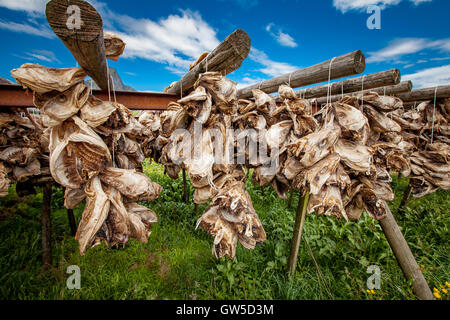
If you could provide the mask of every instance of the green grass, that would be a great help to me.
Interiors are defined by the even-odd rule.
[[[288,211],[286,201],[278,199],[271,188],[266,188],[264,198],[259,187],[247,185],[268,237],[266,242],[252,251],[245,250],[239,244],[235,262],[224,258],[218,261],[211,254],[212,238],[200,229],[195,231],[196,214],[193,203],[185,204],[182,200],[183,187],[181,178],[175,181],[163,175],[163,168],[158,165],[145,163],[145,172],[164,187],[159,200],[146,204],[157,212],[160,219],[146,245],[132,240],[124,248],[108,249],[103,246],[90,249],[84,257],[79,256],[77,243],[70,235],[66,211],[62,209],[63,195],[60,189],[54,188],[52,221],[53,231],[53,268],[43,273],[41,262],[40,214],[42,194],[19,199],[12,186],[9,196],[0,200],[0,299],[199,299],[410,299],[414,299],[410,285],[405,279],[377,222],[365,215],[359,222],[353,223],[312,215],[307,215],[295,278],[286,277],[296,205]],[[424,266],[424,275],[432,289],[450,281],[449,254],[449,221],[450,193],[441,191],[418,200],[411,201],[403,214],[396,212],[408,179],[398,181],[394,177],[394,186],[397,190],[396,200],[392,205],[393,212],[419,264]],[[377,290],[375,295],[366,293],[367,269],[368,265],[378,265],[382,271],[381,290]],[[67,266],[78,265],[81,270],[81,290],[66,289]],[[83,207],[74,211],[79,221]],[[317,264],[317,268],[306,244],[310,247]],[[200,214],[207,207],[200,205]],[[443,300],[450,296],[441,293]],[[297,194],[292,204],[298,203]]]

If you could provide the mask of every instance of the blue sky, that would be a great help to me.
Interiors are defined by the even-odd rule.
[[[116,0],[89,0],[102,14],[105,29],[119,34],[128,44],[125,53],[117,62],[109,61],[109,65],[115,67],[126,84],[143,91],[161,91],[172,82],[178,80],[188,67],[202,52],[211,50],[229,34],[238,28],[245,30],[252,39],[252,52],[239,69],[228,76],[243,86],[313,65],[360,48],[366,56],[366,74],[398,67],[404,79],[411,79],[416,88],[450,84],[450,0],[287,0],[275,1],[253,0],[166,1]],[[2,48],[0,52],[0,75],[11,80],[10,71],[28,62],[59,68],[75,66],[76,62],[69,52],[49,28],[44,13],[46,0],[0,0],[0,36],[2,40]],[[381,7],[381,30],[369,30],[365,24],[368,18],[367,7],[374,4]]]

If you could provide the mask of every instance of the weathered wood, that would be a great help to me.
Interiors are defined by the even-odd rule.
[[[412,187],[410,181],[409,183],[406,190],[405,191],[402,200],[398,209],[399,211],[404,210],[404,209],[408,202],[411,196],[412,191]]]
[[[54,32],[62,41],[72,54],[79,64],[86,72],[98,85],[104,91],[108,91],[108,73],[103,34],[103,25],[102,18],[94,7],[88,3],[82,0],[52,0],[46,4],[46,15],[50,26]],[[67,9],[72,5],[77,6],[80,10],[80,29],[70,24],[72,15],[75,13]]]
[[[251,44],[251,40],[247,33],[240,29],[237,29],[231,34],[221,43],[204,59],[196,66],[186,74],[177,82],[171,85],[165,92],[175,94],[186,93],[192,88],[197,80],[199,75],[207,71],[216,71],[226,75],[239,68],[250,52]]]
[[[381,226],[395,256],[405,276],[408,280],[412,280],[413,291],[418,298],[422,300],[433,300],[433,295],[412,253],[410,248],[403,235],[394,217],[386,202],[385,204],[388,209],[387,215],[385,219],[380,221]]]
[[[77,228],[74,213],[72,209],[68,209],[67,212],[69,224],[71,232],[71,235],[75,237],[77,230]]]
[[[269,94],[278,91],[280,85],[289,83],[292,88],[296,88],[323,82],[326,81],[340,78],[362,73],[365,69],[365,57],[362,52],[358,50],[304,69],[301,69],[285,75],[278,77],[247,87],[243,88],[238,91],[238,98],[249,98],[253,96],[252,91],[254,89],[259,89]]]
[[[437,92],[436,87],[419,89],[406,93],[401,93],[394,95],[401,99],[405,102],[418,101],[430,100],[434,100],[436,91],[436,99],[443,98],[450,98],[450,85],[445,86],[437,86]]]
[[[364,92],[375,92],[381,95],[385,95],[390,96],[400,93],[407,92],[411,91],[413,85],[411,81],[405,81],[398,84],[398,85],[376,88],[368,90],[365,89]],[[318,105],[327,104],[327,96],[314,99],[312,101]],[[332,103],[338,101],[342,99],[342,94],[337,94],[339,95],[334,95],[329,98],[328,102]],[[348,93],[343,95],[349,95],[353,96],[361,93],[361,87],[360,90],[352,93]]]
[[[322,97],[326,97],[328,95],[328,91],[330,88],[330,96],[334,95],[345,94],[361,91],[363,87],[365,90],[395,85],[400,84],[400,71],[397,69],[392,69],[386,71],[370,74],[342,81],[333,83],[332,82],[328,88],[328,84],[307,88],[303,90],[296,91],[297,96],[302,98],[309,99]]]
[[[46,183],[43,187],[43,195],[42,214],[41,218],[42,230],[42,257],[43,269],[46,270],[50,268],[52,263],[52,247],[51,240],[52,236],[51,227],[51,212],[52,190],[52,184]]]
[[[310,196],[309,192],[300,198],[297,212],[296,219],[293,236],[288,268],[289,268],[289,275],[294,277],[295,273],[297,264],[298,256],[302,234],[303,229],[304,225]]]

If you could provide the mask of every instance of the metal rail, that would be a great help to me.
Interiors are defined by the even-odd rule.
[[[167,110],[167,105],[171,102],[175,102],[179,99],[178,95],[165,93],[153,92],[142,92],[116,91],[115,95],[117,102],[122,104],[132,110]],[[21,86],[12,84],[0,84],[0,110],[3,108],[33,108],[33,93],[29,91],[24,90]],[[109,98],[108,92],[97,90],[93,90],[93,95],[102,100],[108,100]],[[111,93],[111,100],[115,99],[113,93]]]

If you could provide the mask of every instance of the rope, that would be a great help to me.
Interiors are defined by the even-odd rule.
[[[434,103],[433,112],[432,127],[431,144],[433,144],[434,138],[434,129],[436,113],[436,103],[437,91],[438,87],[436,85],[434,96]]]
[[[117,102],[116,97],[115,86],[113,81],[112,76],[110,76],[111,80],[111,83],[113,88],[112,88],[114,96],[114,100],[116,104]]]
[[[181,100],[183,97],[183,91],[182,82],[180,82],[180,96]]]
[[[362,111],[364,111],[364,84],[365,74],[362,79],[362,89],[361,94],[362,92],[362,99],[361,97],[362,102],[361,107]]]
[[[208,72],[208,61],[209,53],[206,58],[206,72]]]
[[[292,73],[290,73],[289,76],[289,84],[288,84],[290,88],[291,86],[291,79]]]
[[[344,83],[342,80],[341,84],[342,83],[341,90],[342,96],[341,97],[343,100],[344,96]]]
[[[384,88],[384,96],[386,96],[386,85]]]
[[[111,103],[110,83],[110,76],[108,62],[106,62],[107,68],[107,76],[108,92],[108,98]]]
[[[331,59],[329,67],[329,75],[328,80],[327,97],[327,106],[329,103],[329,101],[331,93],[331,88],[330,84],[331,78],[331,69],[333,61],[337,58],[335,57],[332,59]]]

